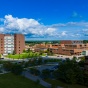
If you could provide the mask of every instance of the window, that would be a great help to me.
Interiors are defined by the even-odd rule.
[[[86,46],[86,45],[87,44],[83,45]]]

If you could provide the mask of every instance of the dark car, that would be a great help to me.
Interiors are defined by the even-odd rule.
[[[0,58],[0,59],[4,59],[5,58]]]

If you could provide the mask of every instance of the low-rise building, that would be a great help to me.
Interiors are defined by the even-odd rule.
[[[61,39],[60,44],[83,44],[83,40],[62,40]]]
[[[34,50],[35,52],[46,51],[48,48],[50,52],[54,54],[58,54],[67,55],[83,55],[83,51],[88,50],[88,42],[87,44],[83,44],[83,41],[81,40],[63,40],[65,41],[61,41],[60,44],[37,44],[34,46]]]

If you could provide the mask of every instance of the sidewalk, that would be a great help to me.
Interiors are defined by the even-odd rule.
[[[21,74],[27,78],[36,82],[38,79],[40,82],[40,84],[47,88],[51,88],[51,84],[48,83],[42,80],[40,77],[36,76],[35,76],[31,74],[27,71],[25,71]]]

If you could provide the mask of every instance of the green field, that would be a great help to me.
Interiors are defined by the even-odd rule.
[[[39,53],[35,53],[32,52],[28,53],[16,54],[14,55],[10,54],[6,56],[7,58],[18,59],[22,59],[34,57],[38,57],[39,55]]]
[[[10,73],[8,74],[6,74],[0,75],[0,88],[46,88],[42,86],[41,85],[37,84],[34,82],[26,78],[21,76],[17,76]]]
[[[57,80],[46,79],[45,81],[51,84],[52,84],[53,87],[51,88],[56,88],[54,87],[59,86],[65,88],[88,88],[88,87],[76,84],[70,85],[71,84],[67,84],[61,81]]]

